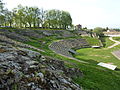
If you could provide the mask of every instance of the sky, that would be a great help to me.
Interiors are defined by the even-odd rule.
[[[101,27],[106,28],[104,27],[115,28],[120,28],[120,0],[4,0],[2,1],[6,4],[5,6],[10,10],[11,10],[16,7],[20,4],[24,6],[36,6],[40,8],[42,8],[46,10],[53,9],[57,9],[61,10],[68,11],[71,15],[73,22],[74,25],[80,24],[84,27],[90,28]]]

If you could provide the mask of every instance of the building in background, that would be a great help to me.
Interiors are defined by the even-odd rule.
[[[75,30],[81,30],[82,29],[82,25],[79,24],[75,26]]]

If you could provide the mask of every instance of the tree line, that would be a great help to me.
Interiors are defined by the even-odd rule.
[[[3,26],[18,27],[26,27],[24,28],[29,27],[35,27],[50,28],[58,28],[67,29],[72,26],[72,19],[70,13],[65,11],[59,10],[54,9],[50,10],[39,9],[38,7],[31,7],[19,5],[11,11],[10,11],[4,7],[4,2],[3,4],[1,0],[0,1],[0,25]]]

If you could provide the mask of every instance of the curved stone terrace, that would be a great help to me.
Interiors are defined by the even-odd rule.
[[[73,50],[76,48],[80,48],[89,47],[89,46],[88,42],[84,39],[68,39],[66,40],[62,40],[54,42],[49,45],[49,48],[56,53],[61,54],[59,55],[65,56],[71,58],[73,58],[72,54],[76,54],[76,51]]]

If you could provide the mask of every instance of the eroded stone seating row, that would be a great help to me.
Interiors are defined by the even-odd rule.
[[[80,48],[89,46],[89,45],[86,41],[85,39],[69,39],[67,40],[62,40],[57,42],[53,42],[49,47],[49,48],[57,53],[61,54],[65,56],[72,57],[72,54],[69,52],[72,51],[72,48]]]
[[[34,49],[40,51],[44,52],[44,50],[39,49],[27,44],[22,43],[17,41],[15,41],[11,39],[6,37],[7,36],[0,35],[0,42],[3,42],[7,44],[11,44],[12,45],[21,47]]]

